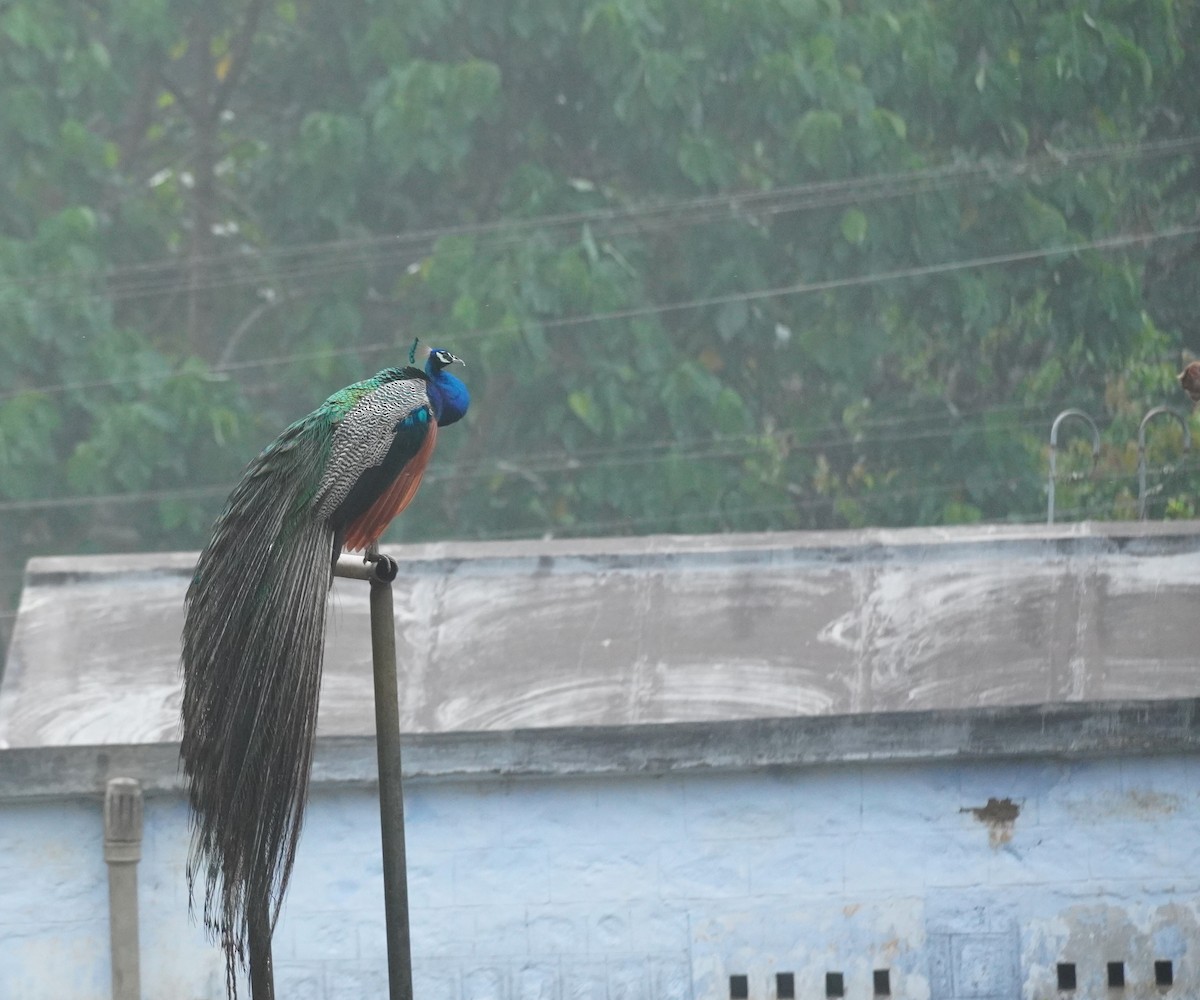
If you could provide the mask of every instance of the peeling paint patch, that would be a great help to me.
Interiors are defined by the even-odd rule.
[[[1015,822],[1020,813],[1020,806],[1010,798],[997,799],[993,797],[988,799],[987,803],[980,807],[965,807],[959,812],[969,812],[979,821],[985,824],[988,828],[990,847],[997,848],[1013,840]]]
[[[1076,997],[1126,996],[1140,998],[1177,995],[1165,988],[1170,985],[1158,979],[1160,966],[1170,965],[1173,980],[1177,969],[1186,968],[1187,958],[1200,940],[1200,932],[1195,903],[1175,902],[1152,906],[1134,900],[1123,905],[1083,904],[1066,907],[1052,918],[1031,921],[1026,932],[1023,960],[1028,971],[1025,982],[1026,996],[1054,996],[1056,962],[1073,963],[1078,975]],[[1114,984],[1109,972],[1110,965],[1119,966],[1126,985],[1125,994],[1110,992]],[[1178,995],[1194,996],[1194,990]]]
[[[1178,795],[1151,791],[1130,790],[1127,795],[1130,805],[1134,811],[1141,814],[1163,816],[1173,814],[1179,809],[1180,799]]]
[[[1145,789],[1132,789],[1122,793],[1113,792],[1070,803],[1068,808],[1072,816],[1078,820],[1093,822],[1099,816],[1121,819],[1159,820],[1177,813],[1184,803],[1178,794]]]

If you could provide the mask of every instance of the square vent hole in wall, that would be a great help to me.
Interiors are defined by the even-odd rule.
[[[890,971],[886,969],[878,969],[873,971],[873,989],[875,997],[891,997]]]
[[[1057,968],[1057,987],[1059,991],[1074,991],[1077,987],[1076,967],[1074,963],[1058,963]]]
[[[844,977],[842,972],[827,972],[825,979],[825,994],[826,998],[841,998],[845,996]]]
[[[776,974],[776,996],[777,1000],[795,1000],[795,989],[794,974],[791,972],[780,972]]]
[[[729,977],[729,994],[730,1000],[748,1000],[749,995],[748,976],[744,974],[734,974]]]
[[[1156,960],[1154,964],[1155,980],[1156,986],[1161,987],[1168,987],[1173,985],[1173,963],[1169,960]]]
[[[1122,961],[1112,961],[1107,963],[1107,984],[1110,989],[1120,989],[1125,987],[1125,963]]]

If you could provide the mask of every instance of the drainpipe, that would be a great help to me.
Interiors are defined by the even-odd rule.
[[[108,865],[109,885],[112,992],[113,1000],[141,1000],[140,987],[137,884],[137,864],[140,859],[143,830],[143,798],[140,783],[133,778],[113,778],[107,784],[104,806],[104,855]]]

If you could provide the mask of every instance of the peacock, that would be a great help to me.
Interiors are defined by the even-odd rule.
[[[462,360],[445,349],[432,349],[424,367],[392,367],[334,393],[318,409],[289,426],[250,463],[229,498],[198,561],[186,596],[182,646],[183,691],[181,761],[188,788],[193,836],[186,874],[193,907],[197,882],[203,882],[203,921],[209,935],[225,949],[227,993],[235,999],[237,968],[247,969],[254,1000],[271,1000],[270,938],[295,859],[311,767],[324,645],[326,602],[337,558],[343,550],[376,556],[376,543],[388,524],[414,498],[441,429],[462,419],[469,406],[468,388],[448,369]]]

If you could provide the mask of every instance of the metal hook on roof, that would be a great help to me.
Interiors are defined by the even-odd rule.
[[[1180,412],[1170,406],[1158,406],[1148,411],[1141,420],[1138,432],[1138,514],[1139,520],[1144,520],[1146,515],[1146,426],[1151,419],[1160,415],[1167,415],[1175,419],[1182,426],[1184,438],[1183,448],[1184,452],[1190,451],[1192,442],[1188,419]]]
[[[1047,524],[1053,524],[1055,515],[1055,494],[1057,443],[1059,426],[1067,418],[1073,417],[1083,420],[1091,428],[1093,440],[1092,465],[1094,470],[1100,451],[1100,433],[1094,420],[1085,412],[1079,409],[1068,409],[1061,412],[1053,421],[1050,432],[1049,445],[1049,471],[1047,488],[1048,500],[1048,511]]]

